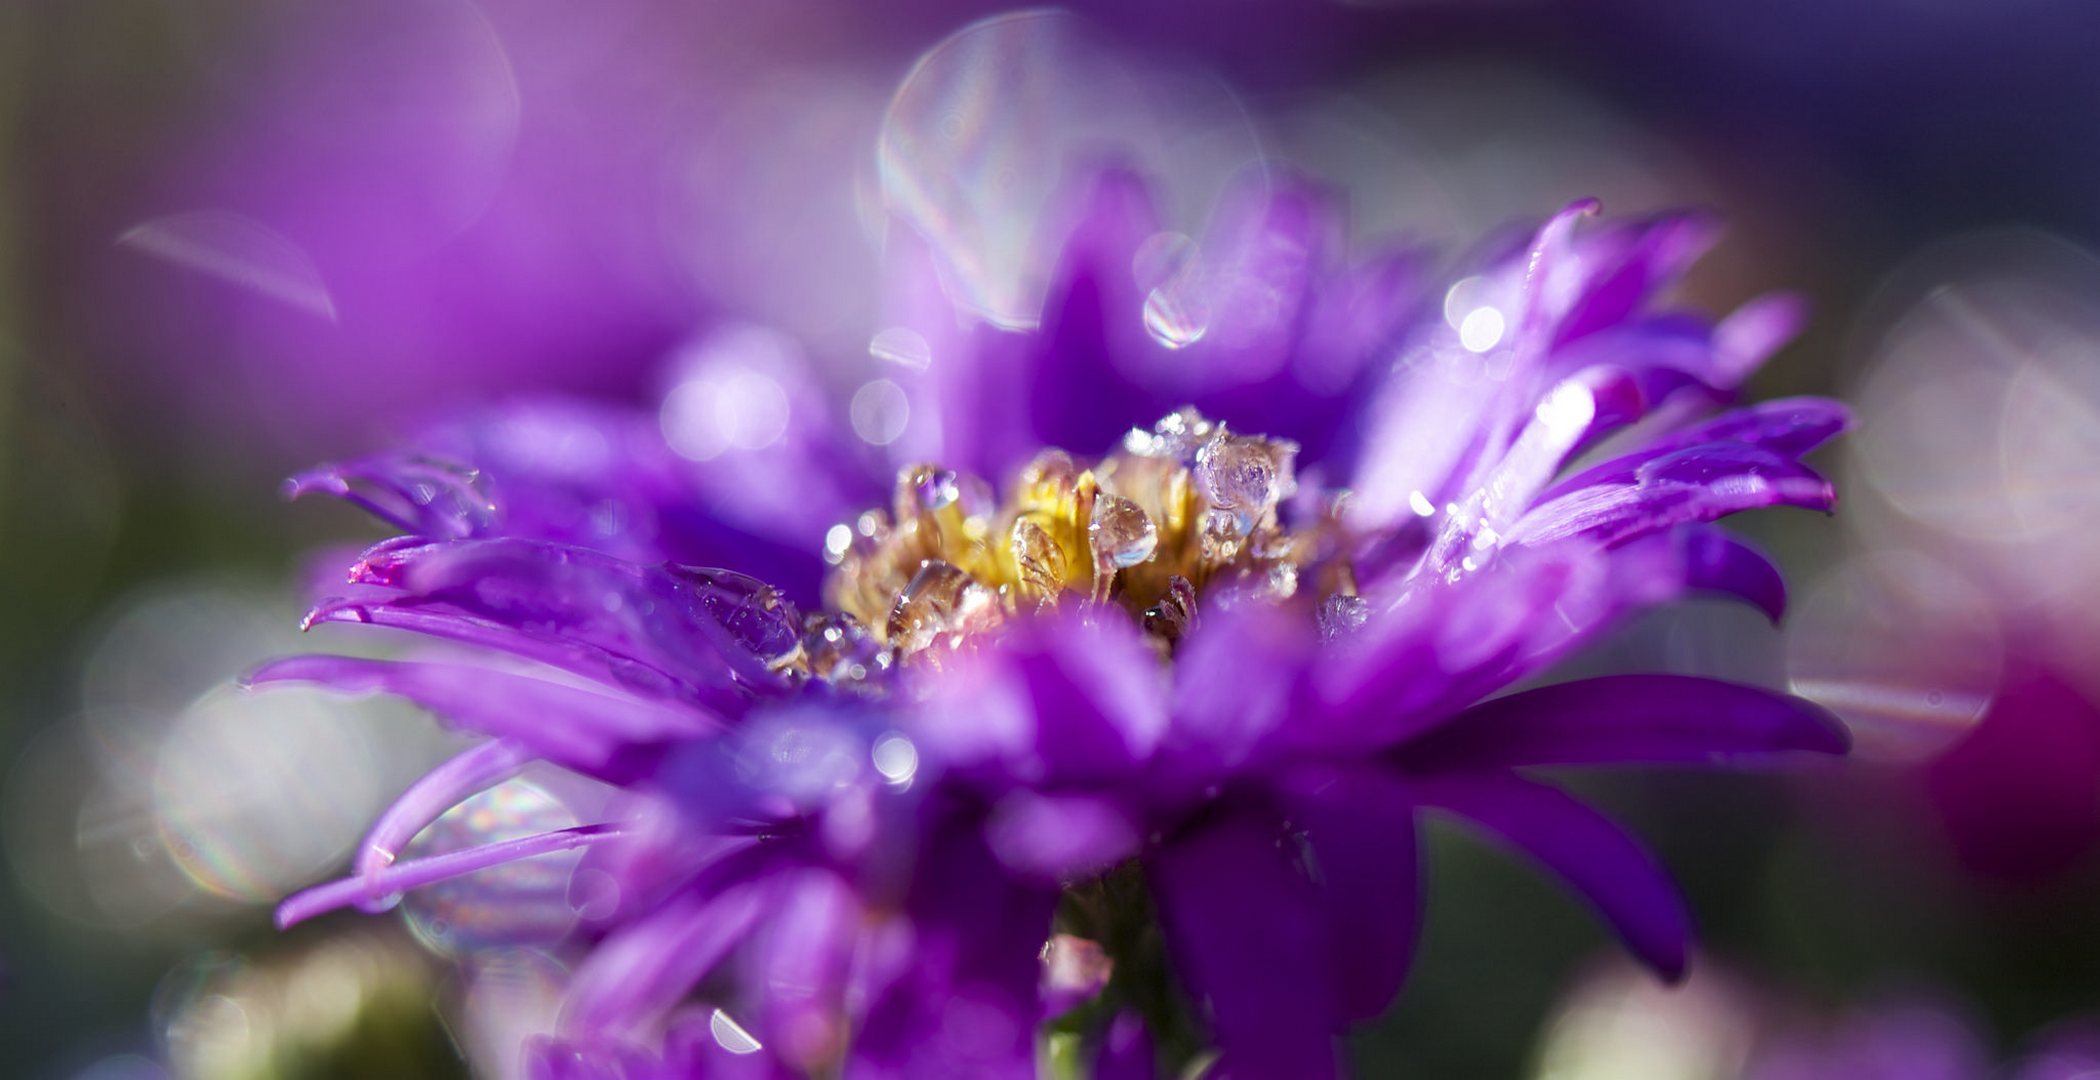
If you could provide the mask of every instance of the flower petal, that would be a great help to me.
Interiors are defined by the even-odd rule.
[[[1448,811],[1529,855],[1586,898],[1637,957],[1667,979],[1676,980],[1684,973],[1691,924],[1680,894],[1656,861],[1615,824],[1561,791],[1504,772],[1424,777],[1409,786],[1421,805]]]
[[[1277,824],[1242,810],[1204,824],[1164,844],[1148,869],[1170,958],[1179,981],[1207,1010],[1226,1074],[1242,1080],[1300,1080],[1339,1075],[1334,1036],[1342,1025],[1342,1013],[1329,995],[1334,987],[1321,906],[1312,884],[1282,850]]]
[[[1380,1014],[1396,997],[1411,961],[1421,927],[1421,877],[1414,820],[1415,804],[1399,779],[1377,768],[1313,770],[1295,777],[1284,798],[1293,822],[1305,831],[1318,881],[1329,955],[1344,1015],[1353,1021]]]
[[[1843,754],[1850,740],[1842,724],[1823,708],[1807,701],[1754,687],[1678,675],[1616,675],[1558,684],[1509,695],[1477,705],[1402,750],[1399,756],[1410,770],[1423,773],[1554,765],[1583,765],[1647,762],[1701,762],[1790,751]]]
[[[638,751],[674,739],[701,738],[723,730],[719,720],[691,708],[599,692],[506,671],[463,664],[377,660],[329,656],[299,656],[271,662],[247,677],[252,685],[291,681],[316,683],[349,693],[383,692],[408,699],[461,728],[499,737],[537,756],[614,784],[634,779]]]

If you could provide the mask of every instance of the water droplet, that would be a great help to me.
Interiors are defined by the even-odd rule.
[[[1154,523],[1134,501],[1119,495],[1102,493],[1095,500],[1088,529],[1090,542],[1097,562],[1106,567],[1123,570],[1151,560],[1157,547],[1158,535]]]
[[[1466,314],[1458,326],[1461,345],[1470,352],[1485,353],[1494,347],[1502,340],[1505,330],[1505,318],[1499,310],[1491,307],[1480,307]]]
[[[924,651],[947,636],[954,645],[961,636],[993,628],[1001,619],[996,595],[959,568],[940,560],[926,560],[894,603],[886,630],[889,643],[908,654]]]
[[[839,524],[831,527],[826,533],[824,550],[827,563],[837,566],[843,559],[853,544],[854,532],[849,525]]]
[[[1065,552],[1044,527],[1030,516],[1016,518],[1010,535],[1009,544],[1024,595],[1046,602],[1053,600],[1063,588],[1069,567]]]
[[[1208,333],[1213,317],[1212,305],[1195,284],[1178,281],[1152,289],[1148,294],[1143,307],[1143,321],[1147,331],[1159,344],[1169,349],[1179,350],[1197,343]]]
[[[1202,494],[1213,507],[1234,511],[1241,520],[1239,533],[1250,532],[1253,524],[1262,520],[1295,485],[1290,466],[1296,447],[1286,442],[1227,434],[1211,440],[1197,453],[1196,476]]]
[[[802,619],[799,612],[777,589],[749,575],[717,568],[673,567],[673,572],[687,583],[702,610],[726,630],[736,643],[775,669],[791,661],[800,649]]]
[[[834,684],[849,684],[862,681],[886,668],[882,646],[868,629],[850,614],[836,613],[811,618],[804,636],[803,647],[812,676]]]
[[[570,877],[581,854],[570,850],[507,863],[418,889],[404,897],[400,906],[410,931],[430,949],[456,956],[494,947],[551,944],[568,935],[577,918],[569,899]],[[528,781],[510,780],[460,803],[420,833],[402,850],[406,860],[577,826],[577,817],[555,797]]]
[[[1359,596],[1333,595],[1323,600],[1317,615],[1318,628],[1323,640],[1332,642],[1347,637],[1362,627],[1369,617],[1370,609],[1368,601]]]
[[[928,468],[914,474],[914,490],[919,507],[928,511],[939,511],[955,504],[962,497],[957,474],[954,470]]]

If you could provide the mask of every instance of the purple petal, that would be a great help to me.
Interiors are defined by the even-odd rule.
[[[1080,879],[1102,871],[1136,852],[1140,829],[1130,812],[1114,799],[1089,795],[1047,795],[1021,790],[1005,797],[991,809],[986,828],[987,843],[1001,864],[1017,874],[1053,882]]]
[[[1684,973],[1691,924],[1680,894],[1654,859],[1614,824],[1560,790],[1500,772],[1421,778],[1409,786],[1420,804],[1448,811],[1532,857],[1584,896],[1642,961],[1673,982]]]
[[[1579,246],[1585,280],[1582,293],[1559,323],[1556,344],[1563,344],[1631,318],[1657,291],[1682,275],[1712,244],[1719,232],[1716,222],[1707,214],[1681,213],[1618,226],[1584,238]]]
[[[1329,956],[1346,1019],[1366,1019],[1382,1012],[1397,994],[1410,964],[1420,929],[1421,872],[1417,852],[1414,803],[1398,779],[1374,768],[1311,771],[1294,779],[1285,798],[1292,820],[1306,832],[1318,881]]]
[[[1157,1059],[1153,1043],[1142,1019],[1135,1013],[1126,1011],[1117,1014],[1108,1024],[1090,1075],[1093,1080],[1155,1080]]]
[[[1806,304],[1799,296],[1781,293],[1760,297],[1745,304],[1716,325],[1713,371],[1717,386],[1734,387],[1749,377],[1778,349],[1796,336],[1807,320]]]
[[[359,849],[354,868],[374,896],[383,895],[377,880],[381,872],[395,862],[401,850],[420,832],[457,804],[515,775],[530,759],[519,745],[500,739],[483,743],[452,758],[425,775],[387,807],[371,827]],[[359,905],[369,912],[384,911],[384,905],[367,902]]]
[[[1802,397],[1767,401],[1725,413],[1652,441],[1634,453],[1608,461],[1561,481],[1539,497],[1543,503],[1587,487],[1635,482],[1648,463],[1709,443],[1742,443],[1790,458],[1801,457],[1848,428],[1853,421],[1849,410],[1843,404],[1824,398]]]
[[[779,681],[724,619],[735,612],[717,603],[708,582],[656,568],[639,566],[581,548],[506,538],[481,540],[381,544],[352,569],[352,584],[366,588],[316,609],[309,621],[348,621],[392,625],[503,649],[599,680],[654,694],[670,693],[721,709],[740,710],[737,682],[758,689],[778,688]]]
[[[1777,567],[1760,551],[1748,543],[1717,528],[1696,526],[1685,529],[1682,540],[1685,559],[1685,585],[1691,591],[1716,593],[1738,598],[1758,608],[1775,624],[1783,619],[1787,601],[1785,582]]]
[[[565,829],[456,851],[393,865],[375,874],[344,879],[305,890],[281,902],[275,920],[281,929],[359,901],[372,902],[416,888],[518,860],[620,838],[622,834],[617,825],[602,824]]]
[[[324,465],[289,478],[282,489],[286,499],[317,493],[334,496],[409,534],[445,539],[458,539],[495,532],[500,513],[475,467],[420,455],[386,455],[340,465]]]
[[[1661,762],[1701,762],[1790,751],[1842,754],[1850,744],[1846,729],[1827,711],[1805,700],[1747,686],[1677,675],[1619,675],[1558,684],[1506,696],[1472,707],[1404,749],[1399,757],[1410,770],[1423,773],[1537,766]]]
[[[291,681],[316,683],[349,693],[385,693],[406,698],[462,728],[503,738],[537,756],[616,784],[634,779],[635,751],[665,741],[706,736],[723,730],[717,719],[690,708],[610,694],[495,669],[462,664],[373,660],[327,656],[300,656],[272,662],[248,676],[252,685]]]
[[[883,1077],[966,1076],[997,1080],[1031,1080],[1035,1075],[1034,1025],[1040,1013],[1041,951],[1050,934],[1057,889],[1025,884],[1002,872],[975,829],[962,820],[948,820],[931,831],[904,910],[911,926],[871,993],[869,1010],[859,1030],[850,1075]]]
[[[809,869],[782,882],[780,903],[750,951],[745,984],[758,994],[757,1020],[770,1053],[814,1075],[825,1071],[848,1041],[845,993],[860,923],[868,915],[848,882],[828,870]]]
[[[1170,957],[1178,979],[1200,1005],[1206,1005],[1224,1070],[1241,1080],[1307,1080],[1340,1074],[1334,1037],[1343,1024],[1341,1011],[1329,996],[1334,986],[1321,904],[1310,881],[1285,853],[1277,825],[1242,811],[1198,827],[1162,846],[1148,871]]]
[[[1680,524],[1710,521],[1740,511],[1772,506],[1791,506],[1828,511],[1835,503],[1835,490],[1821,475],[1786,456],[1742,443],[1709,443],[1647,460],[1626,481],[1600,483],[1576,489],[1532,509],[1514,526],[1507,538],[1511,544],[1542,545],[1576,536],[1608,546]]]
[[[635,1032],[671,1009],[735,947],[776,898],[767,881],[734,881],[711,896],[695,891],[675,898],[660,908],[621,927],[597,945],[576,970],[571,981],[560,1024],[562,1030],[586,1035],[618,1037]]]

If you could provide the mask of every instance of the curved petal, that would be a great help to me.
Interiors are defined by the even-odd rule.
[[[507,745],[615,784],[634,779],[635,751],[669,740],[707,736],[722,730],[719,721],[696,710],[667,703],[613,695],[506,671],[462,664],[376,660],[329,656],[301,656],[271,662],[249,676],[248,683],[309,682],[351,693],[385,693],[405,698],[462,728],[502,738]]]
[[[1540,496],[1541,503],[1593,486],[1635,482],[1649,463],[1706,444],[1745,444],[1793,459],[1808,453],[1851,426],[1852,414],[1844,404],[1825,398],[1801,397],[1767,401],[1730,411],[1656,439],[1635,452],[1610,460],[1560,481]]]
[[[287,898],[277,907],[276,922],[281,929],[360,901],[372,902],[413,889],[523,859],[620,838],[623,834],[617,825],[601,824],[554,831],[465,849],[391,865],[375,874],[351,877],[308,889]]]
[[[1424,777],[1409,786],[1421,805],[1448,811],[1532,857],[1587,899],[1637,957],[1667,979],[1676,980],[1684,973],[1691,925],[1680,894],[1656,861],[1615,824],[1560,790],[1503,772]]]
[[[1783,618],[1788,600],[1783,576],[1767,556],[1747,542],[1716,528],[1703,526],[1685,528],[1682,541],[1685,558],[1685,584],[1689,590],[1735,597],[1755,606],[1776,624]]]
[[[739,709],[739,687],[772,691],[784,686],[753,647],[771,652],[789,648],[799,636],[799,621],[783,603],[761,612],[747,608],[748,595],[725,596],[720,573],[638,566],[584,548],[508,538],[389,544],[377,545],[350,571],[355,593],[317,608],[308,621],[347,621],[392,625],[495,647],[645,693],[673,693],[724,711]]]
[[[1743,443],[1707,443],[1644,461],[1627,480],[1599,483],[1574,490],[1533,508],[1512,528],[1507,540],[1515,544],[1540,545],[1576,537],[1607,545],[1617,544],[1677,525],[1709,521],[1744,510],[1775,506],[1828,510],[1835,504],[1835,491],[1826,478],[1789,457]]]
[[[1402,749],[1397,758],[1413,772],[1427,773],[1556,765],[1585,765],[1648,762],[1702,762],[1791,751],[1842,754],[1849,746],[1849,733],[1833,715],[1811,702],[1754,687],[1678,675],[1618,675],[1552,685],[1505,696],[1477,705]]]

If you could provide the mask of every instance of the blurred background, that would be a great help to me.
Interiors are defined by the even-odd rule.
[[[2100,292],[2100,13],[2086,0],[1767,0],[1759,5],[1501,0],[1128,0],[998,20],[985,4],[553,0],[20,0],[0,7],[0,1056],[23,1077],[467,1075],[502,1075],[506,1050],[548,1010],[559,961],[526,947],[566,932],[559,895],[498,928],[468,893],[423,897],[396,918],[352,917],[276,934],[269,903],[338,866],[371,814],[448,745],[421,715],[383,703],[228,689],[257,658],[301,647],[297,618],[313,552],[378,534],[342,508],[279,502],[278,481],[307,464],[363,450],[447,407],[554,390],[653,407],[682,353],[752,332],[832,379],[865,362],[880,300],[882,234],[892,217],[977,255],[959,287],[993,320],[1025,326],[1041,287],[1025,223],[1069,154],[1110,143],[1156,180],[1169,221],[1194,234],[1228,176],[1306,171],[1344,195],[1357,250],[1400,239],[1460,255],[1481,233],[1594,194],[1616,215],[1692,204],[1718,210],[1730,233],[1687,282],[1688,299],[1717,312],[1774,288],[1805,293],[1816,316],[1752,387],[1756,396],[1831,392],[1856,404],[1862,427],[1823,457],[1846,500],[1836,519],[1774,514],[1740,522],[1789,572],[1794,610],[1778,631],[1750,612],[1698,604],[1649,618],[1595,664],[1633,664],[1791,687],[1839,710],[1860,736],[1855,761],[1782,774],[1615,774],[1590,791],[1655,845],[1690,893],[1705,951],[1688,986],[1669,992],[1625,971],[1587,914],[1502,855],[1437,832],[1427,946],[1403,999],[1353,1047],[1363,1074],[1444,1077],[1966,1077],[2077,1060],[2100,1006]],[[559,777],[529,777],[491,793],[511,820],[570,823]]]

